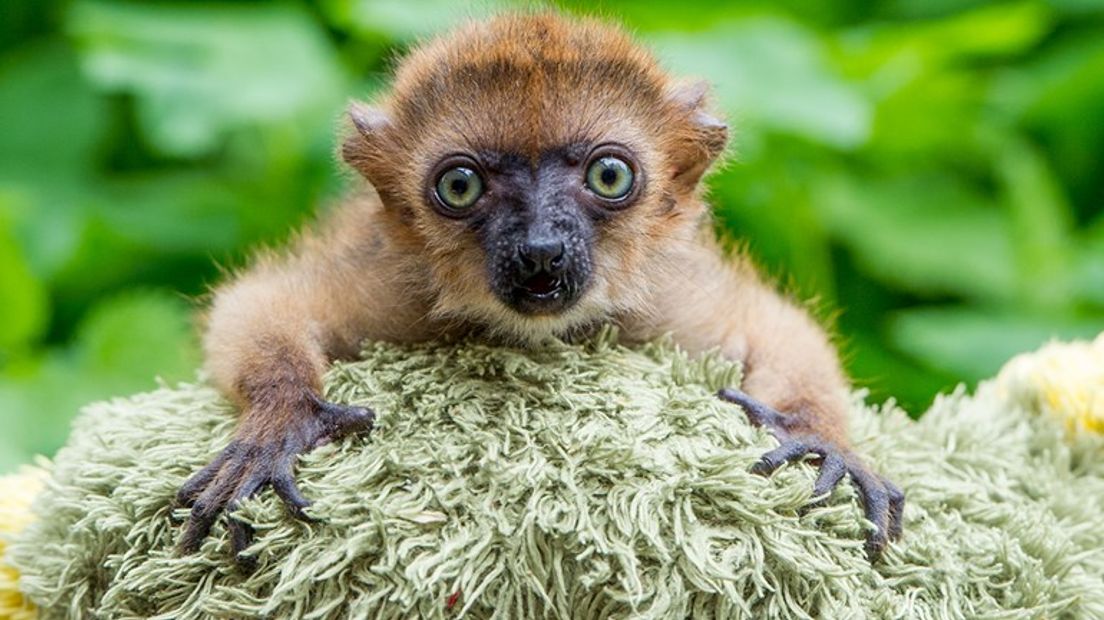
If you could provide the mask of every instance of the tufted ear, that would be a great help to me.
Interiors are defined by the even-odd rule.
[[[728,125],[709,110],[707,104],[709,85],[703,81],[675,85],[669,96],[675,110],[685,130],[679,138],[674,157],[674,167],[673,178],[678,185],[688,192],[694,188],[710,165],[722,154],[727,144],[728,136]]]
[[[379,180],[377,170],[387,151],[387,144],[392,125],[389,116],[382,109],[354,101],[348,106],[347,113],[355,131],[351,132],[343,142],[341,150],[343,159],[375,185]]]

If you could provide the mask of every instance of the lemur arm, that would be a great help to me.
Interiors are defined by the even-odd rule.
[[[414,335],[406,316],[416,313],[416,296],[400,289],[403,280],[391,274],[401,257],[388,250],[381,232],[373,229],[371,204],[350,203],[343,206],[317,234],[304,234],[286,256],[266,256],[216,290],[207,318],[204,340],[208,371],[215,385],[239,407],[242,416],[232,442],[206,467],[193,476],[180,490],[178,501],[193,508],[180,546],[194,551],[206,536],[217,517],[269,483],[294,513],[300,516],[309,502],[297,491],[291,471],[296,455],[350,432],[370,428],[375,416],[370,410],[324,402],[320,379],[332,359],[354,355],[363,338],[394,338],[402,325],[405,339]],[[252,536],[245,525],[231,518],[229,524],[235,556],[247,547]]]
[[[847,429],[848,384],[826,332],[806,312],[765,283],[742,255],[726,258],[715,242],[708,241],[688,247],[671,262],[682,267],[657,293],[655,313],[648,325],[649,335],[670,332],[681,347],[696,353],[719,347],[723,354],[744,364],[742,390],[726,389],[719,394],[723,399],[741,405],[752,421],[769,429],[782,445],[764,455],[753,470],[767,475],[783,464],[814,453],[821,462],[821,471],[812,493],[819,499],[827,495],[845,475],[849,475],[863,497],[867,518],[877,527],[867,539],[867,552],[872,558],[878,556],[888,540],[900,535],[904,494],[892,484],[869,469],[850,448]]]

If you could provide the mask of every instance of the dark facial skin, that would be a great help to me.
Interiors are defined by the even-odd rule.
[[[547,150],[534,162],[520,155],[494,152],[452,155],[441,160],[428,179],[429,202],[443,216],[463,221],[474,232],[485,252],[488,283],[494,294],[507,306],[524,315],[549,315],[566,311],[580,299],[592,281],[594,243],[601,224],[632,204],[639,194],[643,179],[632,153],[618,145],[607,144],[598,146],[574,145]],[[587,173],[597,161],[611,157],[626,163],[632,177],[624,196],[604,196],[591,185],[615,178],[609,170],[588,183]],[[472,204],[459,207],[449,202],[463,194],[470,183],[480,183],[482,192]],[[473,180],[444,175],[459,168],[479,176]]]

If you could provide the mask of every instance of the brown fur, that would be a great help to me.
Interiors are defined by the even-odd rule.
[[[746,391],[778,409],[798,413],[808,429],[845,448],[846,383],[826,334],[808,315],[767,286],[743,258],[726,259],[709,231],[707,206],[700,197],[699,178],[725,147],[726,129],[709,113],[701,87],[675,82],[625,34],[605,24],[542,14],[505,16],[464,27],[415,49],[399,66],[391,93],[370,108],[357,104],[350,110],[353,122],[342,149],[343,158],[375,187],[344,202],[315,233],[306,233],[287,256],[263,256],[253,268],[220,287],[210,310],[205,341],[209,371],[218,385],[247,411],[242,433],[252,424],[277,433],[286,414],[303,392],[317,392],[328,361],[354,355],[362,340],[416,341],[476,332],[521,343],[535,343],[547,335],[572,336],[604,322],[617,323],[627,341],[645,340],[670,332],[685,349],[698,353],[715,347],[746,364]],[[438,159],[456,150],[512,152],[533,159],[545,149],[582,142],[620,142],[637,153],[645,183],[639,202],[598,226],[593,285],[577,305],[560,315],[526,316],[506,308],[488,291],[480,247],[462,223],[440,216],[427,206],[423,182]]]

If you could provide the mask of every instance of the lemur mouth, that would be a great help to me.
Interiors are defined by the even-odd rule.
[[[563,283],[559,278],[543,272],[535,275],[522,282],[521,287],[529,298],[534,300],[543,301],[553,300],[560,296],[563,291]]]
[[[542,272],[514,280],[511,287],[500,298],[510,307],[522,315],[537,316],[557,315],[577,303],[580,290],[578,276],[568,273],[552,275],[546,272]]]

